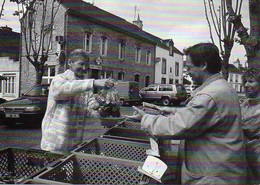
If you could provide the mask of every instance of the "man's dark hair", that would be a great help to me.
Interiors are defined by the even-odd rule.
[[[77,49],[73,51],[69,54],[69,61],[72,62],[73,62],[79,58],[83,58],[88,64],[89,62],[89,58],[88,54],[85,50],[81,49]]]
[[[219,53],[219,49],[214,44],[210,43],[200,43],[183,50],[185,55],[189,55],[191,59],[191,62],[196,66],[200,66],[206,63],[207,65],[207,69],[210,73],[214,74],[217,73],[221,71],[221,59]]]
[[[244,73],[242,77],[243,83],[244,85],[245,83],[245,78],[254,79],[256,79],[260,84],[260,69],[256,68],[250,68],[248,69],[244,72]]]

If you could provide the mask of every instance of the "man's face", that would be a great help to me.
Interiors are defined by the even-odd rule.
[[[87,69],[88,61],[87,62],[84,58],[80,57],[78,59],[77,57],[74,61],[74,62],[71,63],[71,69],[74,73],[76,77],[80,79],[84,79],[84,77],[86,73]]]
[[[244,85],[246,96],[249,98],[255,98],[259,96],[260,96],[260,83],[254,78],[245,77],[244,81]]]
[[[191,76],[194,83],[194,84],[201,85],[203,82],[203,76],[204,66],[195,66],[192,62],[190,57],[189,54],[186,58],[186,65],[188,72],[189,75]]]

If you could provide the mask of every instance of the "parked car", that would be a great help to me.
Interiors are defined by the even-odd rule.
[[[130,81],[122,82],[124,81],[120,81],[114,85],[119,94],[120,98],[120,99],[122,102],[122,104],[137,104],[141,102],[141,99],[139,95],[139,84],[138,82]]]
[[[33,124],[39,124],[42,120],[46,110],[47,104],[47,100],[49,88],[49,84],[43,85],[44,84],[40,85],[35,85],[28,91],[20,97],[16,99],[8,101],[4,103],[0,104],[0,118],[6,125],[10,127],[14,127],[15,126],[17,122],[28,123],[32,126],[38,126]]]
[[[140,96],[142,101],[152,102],[154,101],[158,101],[162,103],[164,105],[169,105],[172,103],[175,105],[179,105],[181,102],[186,100],[187,98],[187,93],[184,86],[180,84],[155,84],[151,85],[147,86],[149,87],[142,88],[139,92]]]

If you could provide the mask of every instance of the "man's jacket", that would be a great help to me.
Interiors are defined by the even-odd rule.
[[[161,138],[174,139],[185,139],[181,175],[182,184],[224,184],[228,185],[235,184],[245,184],[247,173],[245,154],[244,136],[241,123],[241,113],[238,98],[234,90],[230,88],[228,84],[220,74],[215,74],[206,81],[198,88],[194,91],[190,100],[186,107],[178,110],[175,114],[168,116],[158,116],[145,114],[142,119],[141,123],[143,128],[148,130],[152,134]]]
[[[94,79],[77,80],[74,74],[71,70],[68,70],[63,73],[55,76],[51,84],[49,92],[47,107],[46,112],[44,118],[42,122],[42,133],[41,148],[44,150],[56,152],[65,152],[70,151],[82,142],[83,133],[84,129],[85,118],[87,114],[86,105],[88,98],[92,95],[93,83]]]

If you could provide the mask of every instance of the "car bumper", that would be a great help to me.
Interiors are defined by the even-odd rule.
[[[13,122],[22,122],[26,123],[27,122],[38,121],[42,121],[43,117],[44,117],[44,113],[40,112],[42,113],[29,112],[25,112],[21,113],[17,112],[0,112],[0,117],[1,121],[6,122],[4,123]]]

